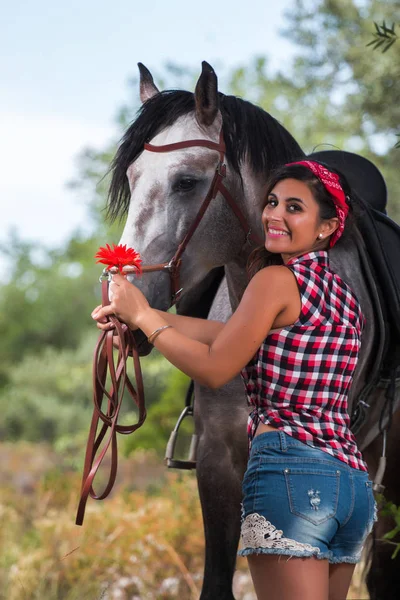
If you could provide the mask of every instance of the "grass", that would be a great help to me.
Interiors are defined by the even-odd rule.
[[[195,476],[190,473],[168,472],[158,458],[150,452],[138,453],[128,460],[121,460],[116,488],[112,496],[98,503],[89,498],[83,528],[74,524],[80,485],[80,472],[71,468],[70,461],[43,444],[0,444],[0,475],[2,483],[0,510],[0,600],[151,600],[168,599],[193,600],[199,597],[202,579],[204,546],[202,521]],[[255,600],[245,559],[239,559],[235,579],[235,593],[238,600]],[[349,599],[368,598],[357,571]]]

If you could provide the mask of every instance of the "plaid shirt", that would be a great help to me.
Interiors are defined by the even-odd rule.
[[[301,298],[301,310],[299,318],[294,324],[269,334],[254,357],[242,372],[249,404],[254,407],[249,416],[248,431],[250,445],[259,423],[269,424],[304,443],[333,455],[353,468],[367,470],[350,428],[350,421],[347,409],[347,399],[358,357],[364,318],[357,300],[350,288],[334,273],[330,270],[327,252],[320,251],[306,254],[288,261],[286,266],[295,274]]]

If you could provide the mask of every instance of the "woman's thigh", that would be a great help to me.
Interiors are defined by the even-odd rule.
[[[314,558],[290,558],[282,556],[260,554],[248,556],[248,562],[254,586],[258,600],[329,600],[329,565],[327,560],[318,560]]]
[[[346,599],[355,567],[355,564],[345,563],[329,564],[329,600],[344,600]]]

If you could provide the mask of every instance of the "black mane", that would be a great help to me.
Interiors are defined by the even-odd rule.
[[[288,131],[275,119],[265,111],[249,102],[233,96],[229,96],[219,93],[220,108],[223,120],[223,130],[226,146],[227,161],[238,174],[242,162],[247,158],[255,173],[269,173],[274,167],[304,155],[300,147]],[[131,124],[123,137],[111,166],[112,176],[108,199],[108,216],[113,219],[124,214],[129,208],[130,195],[126,172],[130,164],[132,164],[143,150],[144,143],[149,141],[162,130],[172,125],[179,118],[195,110],[194,97],[193,93],[186,91],[169,90],[155,95],[142,106],[135,121]]]

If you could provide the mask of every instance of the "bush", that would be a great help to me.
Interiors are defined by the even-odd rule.
[[[50,347],[44,348],[40,354],[25,356],[23,360],[8,370],[9,381],[0,391],[0,409],[2,416],[0,427],[0,437],[4,440],[14,441],[49,442],[62,451],[70,450],[70,454],[79,450],[80,454],[88,432],[93,408],[92,395],[92,357],[98,333],[96,329],[87,332],[77,350],[59,350]],[[143,427],[132,435],[121,437],[123,453],[128,454],[137,448],[155,449],[162,453],[179,414],[183,407],[189,379],[169,364],[159,353],[154,352],[141,361],[144,380],[145,394],[148,417]],[[135,422],[137,418],[129,394],[124,397],[121,423]],[[128,371],[132,373],[131,363]],[[186,423],[183,431],[188,428]]]

